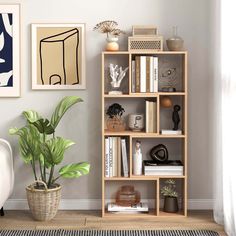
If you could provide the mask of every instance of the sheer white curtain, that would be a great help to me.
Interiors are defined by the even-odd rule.
[[[215,32],[215,37],[218,33],[218,39],[215,40],[216,44],[214,55],[215,69],[214,83],[215,93],[214,114],[215,150],[216,165],[215,168],[215,198],[214,215],[216,222],[224,224],[226,233],[230,236],[236,236],[236,26],[236,0],[220,0],[214,2],[215,10],[215,24],[214,29],[217,34]]]

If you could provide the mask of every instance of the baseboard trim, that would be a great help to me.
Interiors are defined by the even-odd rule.
[[[60,205],[59,209],[64,210],[97,210],[101,209],[101,199],[62,199]],[[188,202],[188,209],[193,210],[212,210],[213,208],[213,199],[189,199]],[[8,199],[4,206],[4,209],[9,210],[25,210],[29,209],[28,204],[26,199]],[[149,200],[144,200],[150,204],[150,206],[154,204],[154,200],[152,199],[147,199]]]

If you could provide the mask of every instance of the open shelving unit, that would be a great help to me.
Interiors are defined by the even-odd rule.
[[[183,217],[187,216],[187,51],[172,51],[140,52],[117,51],[119,52],[103,52],[102,55],[102,144],[102,217]],[[158,80],[160,79],[161,67],[165,66],[169,63],[175,63],[180,72],[178,75],[178,81],[179,85],[176,92],[162,92],[159,88],[157,93],[133,93],[131,87],[131,75],[132,77],[131,67],[132,61],[136,55],[153,56],[158,57],[159,61],[158,72],[159,70]],[[148,152],[154,145],[162,143],[168,146],[170,159],[179,159],[183,162],[184,168],[184,174],[181,176],[144,176],[146,175],[137,176],[133,175],[132,164],[132,159],[134,144],[136,140],[140,140],[142,144],[143,160],[149,159]],[[127,117],[129,113],[145,113],[145,99],[155,100],[157,108],[157,132],[153,133],[148,133],[144,131],[140,132],[136,132],[129,130],[126,126],[126,130],[121,132],[114,132],[106,130],[106,110],[108,106],[115,102],[120,103],[125,109],[124,118],[127,124]],[[148,213],[136,214],[115,214],[107,211],[107,203],[113,199],[115,193],[114,186],[117,187],[128,184],[132,184],[140,192],[142,200],[142,194],[146,198],[152,199],[153,203]],[[105,137],[125,137],[127,140],[129,173],[128,177],[105,177]],[[160,193],[161,187],[166,179],[175,179],[177,184],[177,188],[179,195],[179,202],[180,210],[176,213],[167,213],[162,210],[163,206],[163,199]],[[162,135],[160,129],[171,129],[168,125],[172,123],[170,113],[173,111],[168,111],[160,106],[160,100],[162,96],[170,96],[174,102],[181,106],[181,111],[180,115],[181,119],[180,126],[182,133],[181,135]],[[110,80],[108,70],[109,63],[118,64],[124,68],[129,66],[129,72],[122,82],[121,87],[123,94],[119,95],[112,95],[108,94]],[[149,197],[146,192],[150,193]]]

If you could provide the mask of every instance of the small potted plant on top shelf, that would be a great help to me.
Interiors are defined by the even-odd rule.
[[[117,132],[126,130],[125,129],[125,125],[122,119],[122,116],[125,111],[123,107],[119,104],[117,103],[113,103],[115,104],[110,105],[107,110],[106,115],[108,115],[107,124],[107,129],[110,131]]]
[[[161,188],[161,193],[164,197],[164,212],[174,213],[178,212],[179,209],[178,204],[178,194],[176,190],[176,185],[175,180],[171,179],[169,179],[165,181],[165,183],[166,185]]]
[[[99,23],[93,28],[94,31],[98,31],[99,32],[107,35],[107,41],[106,50],[109,51],[118,51],[119,49],[118,38],[121,34],[125,34],[125,32],[118,28],[116,28],[118,25],[119,24],[115,21],[110,20],[106,20]]]

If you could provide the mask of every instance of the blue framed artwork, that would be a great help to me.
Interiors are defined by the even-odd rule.
[[[0,5],[0,97],[20,97],[20,4],[12,4],[10,5]]]
[[[59,24],[51,23],[47,24],[32,24],[31,31],[32,29],[32,89],[40,90],[81,89],[85,89],[85,24],[79,23],[71,23]]]

